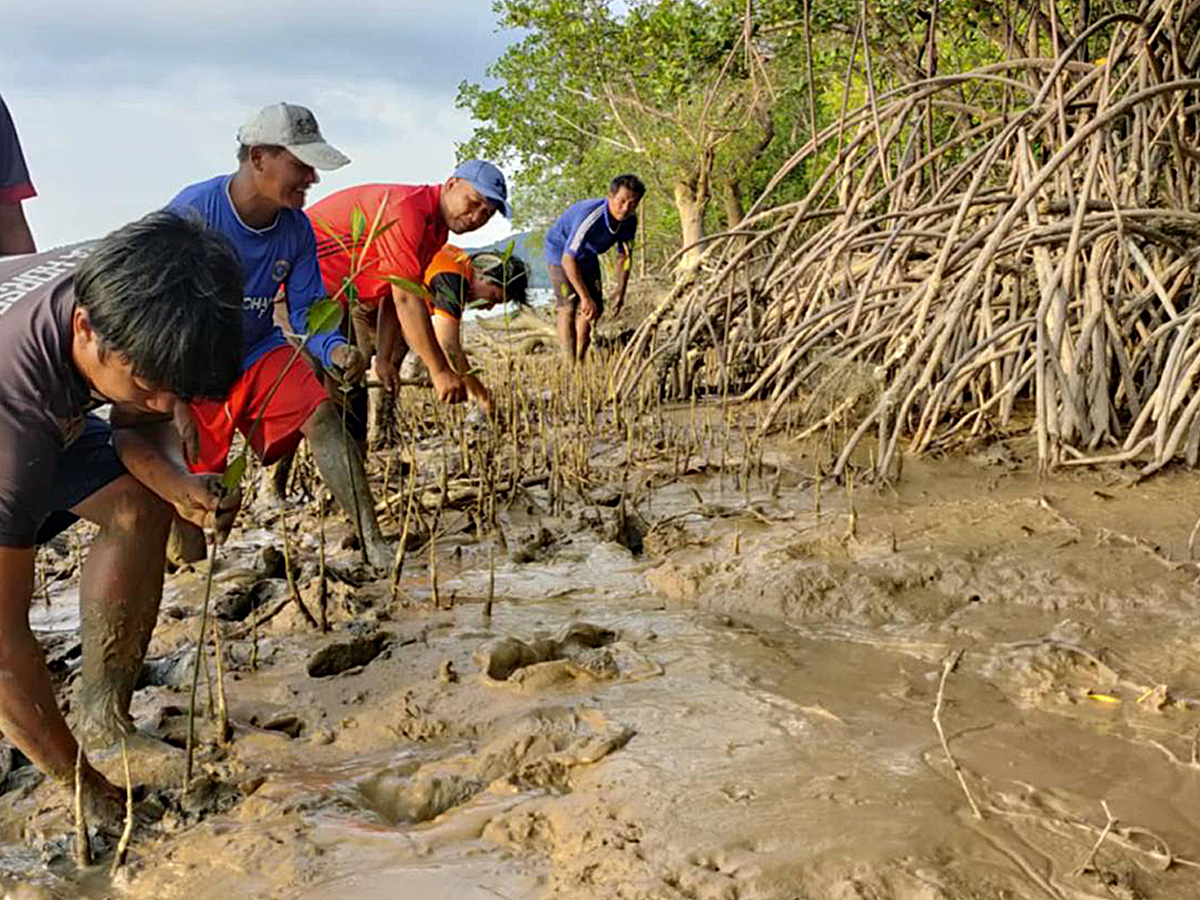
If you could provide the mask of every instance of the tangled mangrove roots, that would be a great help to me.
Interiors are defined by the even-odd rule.
[[[1200,336],[1194,304],[1200,228],[1200,79],[1193,77],[1200,54],[1200,0],[1145,2],[1135,12],[1108,15],[1072,37],[1060,24],[1052,2],[1033,17],[1023,44],[1046,53],[1012,58],[964,73],[928,77],[878,95],[866,65],[868,102],[818,133],[780,169],[738,230],[707,239],[700,268],[679,284],[637,331],[614,371],[614,391],[626,396],[650,384],[663,396],[686,397],[697,391],[697,372],[708,364],[707,382],[732,397],[769,399],[765,428],[832,363],[870,366],[883,390],[842,447],[834,472],[840,474],[866,434],[878,433],[877,471],[888,472],[902,436],[917,454],[1012,419],[1015,404],[1032,401],[1040,467],[1140,459],[1144,476],[1180,455],[1193,466],[1200,455]],[[801,201],[769,206],[777,185],[804,172],[812,187]]]

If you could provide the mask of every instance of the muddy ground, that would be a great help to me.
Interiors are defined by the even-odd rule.
[[[449,510],[441,538],[408,554],[398,597],[362,572],[341,515],[328,516],[328,634],[306,622],[282,578],[278,511],[251,508],[218,562],[214,599],[224,640],[231,740],[219,745],[203,683],[196,785],[181,796],[187,691],[206,565],[172,575],[134,712],[142,734],[129,745],[133,777],[147,792],[127,867],[110,876],[108,855],[86,872],[75,869],[69,799],[10,754],[0,799],[0,875],[9,898],[589,898],[743,900],[961,900],[1011,898],[1193,898],[1200,895],[1200,686],[1196,575],[1187,544],[1200,509],[1200,478],[1180,469],[1131,486],[1129,469],[1071,470],[1038,479],[1027,438],[995,436],[949,458],[908,460],[896,485],[838,485],[816,478],[829,446],[777,437],[751,465],[731,449],[644,460],[616,441],[594,447],[592,487],[556,504],[536,478],[497,513],[503,538],[472,531]],[[32,615],[68,702],[78,656],[75,590],[68,577],[48,589]],[[316,503],[293,495],[287,527],[305,606],[318,617]],[[46,554],[47,571],[71,569],[72,547]],[[123,780],[119,750],[94,757],[112,778]],[[260,627],[255,665],[249,622],[273,613]]]

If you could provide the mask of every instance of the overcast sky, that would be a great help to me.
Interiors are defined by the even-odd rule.
[[[322,177],[309,194],[310,203],[340,188],[366,182],[432,183],[442,181],[454,167],[454,144],[471,136],[469,115],[453,106],[459,82],[483,79],[483,71],[517,35],[496,33],[490,0],[259,0],[255,3],[217,0],[0,0],[0,92],[12,112],[38,196],[24,205],[40,249],[97,236],[166,203],[183,186],[235,168],[236,127],[263,105],[283,100],[311,107],[327,140],[352,158],[352,164]],[[461,243],[484,244],[508,234],[507,222],[500,215]]]

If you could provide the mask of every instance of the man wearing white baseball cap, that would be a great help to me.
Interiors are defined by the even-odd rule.
[[[190,403],[188,410],[195,425],[188,460],[196,472],[219,472],[224,470],[235,430],[252,437],[253,449],[267,465],[294,451],[303,437],[308,439],[319,472],[348,516],[354,521],[370,563],[381,570],[390,565],[394,553],[380,533],[359,453],[344,442],[339,414],[326,389],[306,361],[290,362],[294,352],[274,318],[276,296],[284,296],[291,332],[304,335],[309,307],[327,295],[318,266],[315,236],[303,209],[308,189],[319,180],[315,169],[330,170],[346,165],[350,160],[324,140],[313,112],[304,107],[283,102],[265,107],[238,129],[238,171],[186,187],[169,203],[170,209],[191,210],[231,240],[240,257],[244,271],[242,375],[225,401]],[[336,370],[354,382],[364,374],[369,360],[337,330],[309,338],[305,348],[324,368]]]

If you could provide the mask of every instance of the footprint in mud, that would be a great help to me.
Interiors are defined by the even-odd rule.
[[[562,792],[570,790],[570,773],[577,766],[593,764],[625,746],[636,732],[631,728],[616,725],[598,731],[581,721],[572,709],[558,708],[529,712],[502,729],[476,751],[422,764],[412,761],[377,772],[359,783],[356,789],[363,805],[393,824],[426,822],[460,805],[493,786],[505,788],[505,792],[540,789]]]
[[[553,637],[538,637],[528,642],[509,636],[487,642],[476,650],[475,659],[485,683],[506,686],[516,690],[529,691],[622,678],[630,680],[662,674],[662,669],[644,657],[630,645],[619,642],[615,631],[584,622],[575,622],[565,626]]]

